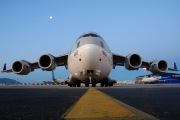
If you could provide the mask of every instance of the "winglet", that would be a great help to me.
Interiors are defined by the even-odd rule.
[[[6,69],[6,64],[5,62],[3,69],[4,72]]]
[[[168,68],[168,70],[175,71],[179,71],[177,68],[177,66],[175,62],[174,63],[174,68]]]
[[[8,69],[7,71],[6,67],[6,63],[5,62],[2,72],[1,70],[2,73],[7,72],[5,73],[13,72],[12,69]]]
[[[177,67],[175,61],[174,64],[174,69],[177,70]]]

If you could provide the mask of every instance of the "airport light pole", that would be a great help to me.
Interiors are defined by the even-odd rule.
[[[18,83],[18,74],[16,80],[16,86]]]
[[[146,68],[143,68],[144,72],[144,76],[146,76]]]

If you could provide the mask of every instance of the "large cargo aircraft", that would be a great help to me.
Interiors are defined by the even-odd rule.
[[[42,70],[51,71],[55,70],[57,66],[65,66],[70,72],[70,74],[67,81],[66,82],[70,86],[76,86],[80,87],[81,83],[85,83],[85,87],[89,87],[90,82],[94,88],[98,82],[99,83],[103,86],[111,86],[116,82],[108,77],[112,69],[115,69],[116,66],[124,66],[128,70],[137,70],[140,68],[145,68],[150,71],[154,74],[157,74],[166,72],[167,70],[178,71],[177,69],[169,68],[168,67],[168,63],[164,60],[155,60],[151,62],[142,61],[142,59],[140,55],[132,53],[126,56],[122,56],[111,52],[108,46],[102,37],[96,33],[92,32],[86,32],[79,37],[73,45],[69,53],[59,56],[56,57],[50,54],[45,54],[41,56],[40,56],[38,61],[34,63],[30,63],[30,62],[24,60],[16,61],[12,64],[12,68],[7,70],[6,69],[6,63],[2,72],[13,72],[16,74],[22,75],[26,75],[35,70],[36,69],[41,68]]]

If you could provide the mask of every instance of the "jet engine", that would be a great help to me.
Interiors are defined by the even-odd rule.
[[[56,67],[56,62],[54,57],[50,54],[47,54],[43,55],[40,57],[38,62],[39,66],[42,70],[51,71],[55,69]]]
[[[126,69],[131,70],[135,70],[139,69],[140,65],[141,67],[142,61],[141,57],[137,54],[128,54],[130,55],[126,56],[126,58],[124,62],[124,65]]]
[[[162,60],[155,60],[151,62],[149,69],[152,73],[157,74],[166,72],[168,69],[168,65],[166,61]]]
[[[17,61],[13,63],[12,67],[12,71],[17,74],[24,75],[26,75],[30,73],[31,72],[31,68],[27,61],[21,60],[22,61]]]

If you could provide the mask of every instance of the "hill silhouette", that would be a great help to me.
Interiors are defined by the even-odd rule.
[[[16,80],[8,78],[0,78],[0,84],[16,84]],[[22,84],[22,83],[17,81],[18,84]]]

